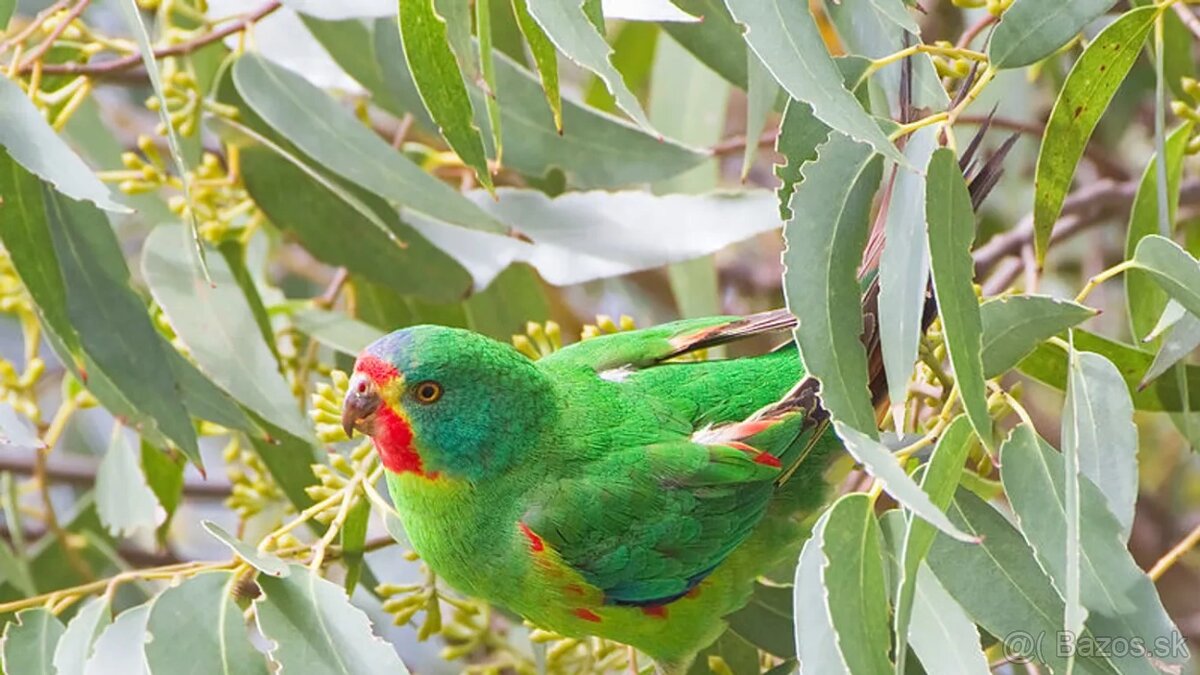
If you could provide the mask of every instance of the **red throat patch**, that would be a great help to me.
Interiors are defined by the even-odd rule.
[[[386,404],[380,406],[376,417],[375,426],[374,444],[381,457],[381,461],[388,470],[398,474],[413,473],[432,479],[438,477],[436,472],[428,474],[424,472],[422,459],[413,444],[413,434],[410,424]]]

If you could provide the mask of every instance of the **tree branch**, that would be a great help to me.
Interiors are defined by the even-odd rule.
[[[45,476],[54,482],[89,487],[94,486],[98,464],[96,459],[83,456],[55,453],[49,459],[45,467]],[[29,475],[34,473],[37,452],[14,448],[5,448],[0,455],[0,471],[9,471],[15,473]],[[230,495],[230,486],[226,483],[193,480],[189,478],[184,483],[184,494],[201,498],[220,499]]]

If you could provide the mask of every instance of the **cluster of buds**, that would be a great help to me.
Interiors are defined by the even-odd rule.
[[[1181,80],[1183,92],[1192,100],[1188,101],[1175,100],[1171,102],[1172,112],[1181,119],[1189,121],[1200,127],[1200,101],[1200,82],[1190,77],[1185,77]],[[1195,154],[1200,151],[1200,136],[1193,135],[1188,142],[1186,149],[1187,155]]]
[[[963,56],[952,56],[940,53],[932,52],[930,56],[939,77],[951,80],[957,80],[968,76],[975,62]],[[955,48],[952,43],[943,40],[935,42],[932,46],[952,53]]]
[[[330,373],[330,381],[318,383],[311,397],[312,406],[309,412],[310,419],[313,421],[318,439],[325,443],[330,444],[349,440],[341,424],[341,405],[348,389],[349,376],[346,372],[334,369]]]
[[[238,514],[242,522],[263,511],[270,503],[284,501],[284,495],[257,454],[242,447],[241,437],[235,434],[231,438],[223,452],[227,475],[231,484],[231,494],[226,500],[226,507]]]
[[[536,628],[531,632],[530,639],[534,644],[547,644],[546,659],[548,672],[602,673],[630,671],[629,649],[623,645],[599,638],[567,638],[552,632]]]
[[[165,101],[160,101],[157,95],[152,95],[144,102],[147,109],[157,111],[165,104],[167,116],[171,124],[181,135],[189,137],[196,133],[203,108],[203,96],[194,74],[179,58],[168,58],[163,61],[161,69],[163,93]],[[165,125],[161,122],[156,126],[155,133],[164,137],[167,132]]]
[[[327,499],[342,491],[341,501],[337,501],[314,515],[314,519],[324,524],[330,524],[341,510],[351,509],[365,497],[360,486],[350,490],[345,489],[357,472],[366,473],[364,464],[373,461],[372,443],[368,440],[359,444],[348,456],[337,453],[330,453],[330,464],[314,464],[310,467],[321,484],[308,486],[305,490],[309,497],[318,503]],[[343,507],[343,500],[350,500],[349,507]]]
[[[634,330],[636,328],[634,320],[630,317],[626,315],[621,315],[617,321],[606,315],[597,315],[595,324],[588,324],[584,326],[581,333],[581,340],[585,340],[602,335]]]
[[[526,334],[512,335],[512,344],[519,351],[533,360],[537,360],[562,348],[562,338],[560,325],[553,321],[548,321],[543,324],[530,321],[526,326]]]
[[[18,318],[25,336],[26,348],[24,371],[19,373],[13,363],[5,359],[0,359],[0,400],[10,405],[20,413],[34,420],[40,419],[40,411],[34,389],[45,371],[46,364],[38,354],[40,335],[40,326],[31,300],[15,271],[10,257],[4,249],[0,247],[0,313],[13,314]]]

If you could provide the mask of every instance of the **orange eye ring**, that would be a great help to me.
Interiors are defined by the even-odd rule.
[[[419,403],[426,404],[431,404],[437,401],[441,396],[443,392],[441,385],[434,381],[430,380],[426,380],[416,384],[413,390],[414,396]]]

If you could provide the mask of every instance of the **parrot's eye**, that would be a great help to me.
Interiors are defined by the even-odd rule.
[[[442,395],[442,386],[436,382],[430,380],[418,383],[414,388],[414,394],[419,403],[426,404],[430,404],[436,402]]]

